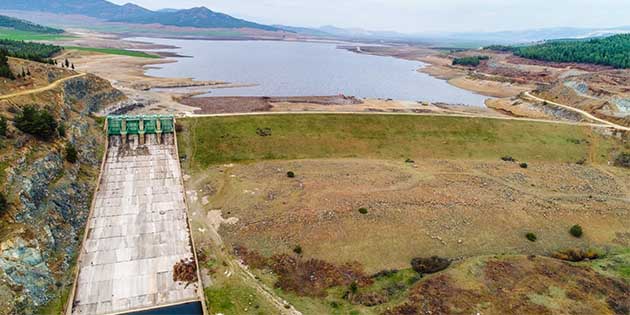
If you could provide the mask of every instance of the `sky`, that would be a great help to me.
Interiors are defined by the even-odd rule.
[[[625,26],[630,24],[630,0],[176,0],[113,0],[113,2],[120,4],[132,2],[150,9],[171,8],[188,8],[198,6],[205,6],[213,10],[261,23],[314,27],[333,25],[341,27],[396,31],[406,33],[455,32],[519,30],[552,27],[606,27]]]

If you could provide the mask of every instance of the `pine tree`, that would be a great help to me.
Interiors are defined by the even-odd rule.
[[[75,70],[75,67],[73,63],[72,64],[71,66],[72,70]]]
[[[65,67],[68,68],[70,67],[70,63],[68,59],[65,59]]]

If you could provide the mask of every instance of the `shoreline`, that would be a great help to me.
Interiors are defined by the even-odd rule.
[[[107,79],[117,88],[124,92],[129,99],[127,102],[131,112],[169,113],[187,115],[200,111],[204,112],[204,98],[221,98],[217,96],[199,97],[199,95],[207,94],[209,90],[217,88],[229,88],[251,86],[251,84],[232,83],[220,81],[202,81],[191,78],[161,77],[148,75],[147,71],[151,68],[164,64],[177,62],[175,55],[158,59],[148,59],[84,52],[70,51],[62,57],[71,58],[79,70],[92,73]],[[416,110],[422,112],[427,110],[422,106],[431,103],[406,100],[380,99],[365,99],[371,104],[362,108],[356,108],[352,110],[357,112],[370,111],[384,111],[403,112]],[[311,99],[326,98],[326,96],[303,96],[304,102],[270,102],[286,110],[288,106],[309,110],[324,110],[320,106],[327,106],[325,110],[347,110],[348,104],[318,104]],[[134,37],[116,37],[117,46],[156,53],[150,50],[159,47],[163,49],[178,49],[175,45],[168,46],[146,41],[142,38]],[[486,106],[487,100],[483,104],[475,105],[469,104],[463,105],[476,109],[485,107],[487,112],[494,111]],[[473,90],[461,87],[445,80],[457,88],[484,96],[488,96]],[[424,72],[433,65],[421,59],[425,65],[416,71]],[[257,102],[258,97],[243,97],[248,103]],[[434,102],[446,106],[459,107],[463,104],[448,104],[444,102]],[[335,42],[335,44],[352,44],[347,42]],[[344,49],[342,45],[338,45],[337,49]],[[435,76],[431,76],[435,79],[444,80]],[[368,46],[369,48],[387,46]],[[105,38],[109,35],[99,35]],[[172,53],[163,51],[159,53]],[[191,101],[193,97],[198,100]],[[358,104],[350,104],[356,107]],[[342,106],[346,108],[336,108]]]

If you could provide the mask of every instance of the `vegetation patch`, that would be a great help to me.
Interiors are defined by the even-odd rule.
[[[491,160],[507,151],[525,160],[540,161],[573,162],[588,155],[589,148],[599,153],[592,155],[597,159],[596,164],[606,163],[613,140],[596,134],[586,127],[556,124],[474,118],[379,115],[346,115],[322,114],[318,115],[280,115],[225,117],[205,117],[180,119],[186,130],[177,134],[182,153],[187,155],[193,169],[205,169],[211,165],[237,162],[276,159],[331,158],[337,157],[360,156],[365,158],[398,159],[407,156],[432,159],[445,158]],[[601,138],[590,144],[575,145],[566,140],[575,138],[576,134]],[[261,137],[255,131],[261,124],[273,130],[274,137]]]
[[[357,286],[365,286],[372,283],[372,279],[364,273],[362,266],[357,263],[349,263],[339,266],[317,259],[302,259],[300,255],[292,256],[285,254],[279,254],[266,258],[257,253],[240,246],[234,248],[235,253],[243,260],[243,262],[251,267],[259,269],[268,269],[274,272],[278,276],[278,280],[275,286],[285,291],[294,293],[299,296],[324,297],[327,295],[327,289],[339,286],[349,286],[353,284]]]
[[[530,241],[533,242],[537,241],[537,237],[535,233],[530,232],[526,234],[526,238]]]
[[[49,58],[62,51],[61,47],[53,45],[43,44],[21,41],[14,40],[0,39],[0,50],[5,50],[8,56],[40,62],[47,63],[51,63]]]
[[[630,168],[630,152],[625,152],[618,155],[615,160],[615,166],[621,167]]]
[[[421,274],[429,274],[436,273],[442,271],[446,269],[450,266],[451,262],[449,259],[434,256],[427,258],[416,258],[412,259],[411,264],[413,270]]]
[[[32,105],[30,105],[25,107],[15,115],[14,123],[15,127],[23,132],[33,135],[38,138],[45,140],[51,140],[55,135],[57,127],[57,122],[49,111],[44,109],[40,109]]]
[[[621,34],[603,38],[599,38],[587,40],[556,40],[537,45],[512,47],[508,46],[490,46],[485,48],[500,51],[511,51],[516,55],[522,57],[532,59],[555,62],[567,62],[586,63],[610,66],[617,68],[630,68],[630,59],[627,54],[630,49],[630,34]]]
[[[127,50],[123,49],[107,48],[97,48],[74,46],[67,46],[63,49],[70,50],[75,50],[93,52],[105,54],[118,55],[128,56],[135,57],[144,58],[157,59],[161,58],[160,56],[139,51]]]
[[[478,66],[483,60],[487,60],[490,58],[487,56],[471,56],[473,57],[468,57],[456,58],[452,61],[452,65],[473,66]]]
[[[579,225],[575,225],[571,227],[569,231],[571,235],[577,238],[581,238],[583,235],[583,230],[581,226]]]
[[[37,24],[24,20],[2,15],[0,15],[0,28],[8,28],[17,30],[22,31],[43,34],[59,34],[64,33],[64,30],[48,27]]]
[[[577,248],[573,249],[570,249],[559,251],[553,254],[552,253],[552,257],[557,259],[574,262],[578,262],[586,260],[591,260],[599,258],[599,254],[597,251],[590,249],[586,250]]]

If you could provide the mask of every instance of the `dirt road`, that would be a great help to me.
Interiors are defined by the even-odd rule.
[[[621,126],[605,120],[598,118],[587,112],[576,108],[561,104],[541,98],[533,95],[528,92],[523,93],[525,96],[540,102],[545,102],[548,104],[563,108],[580,114],[585,117],[591,120],[596,121],[615,129],[620,130],[626,131],[630,131],[630,127]]]
[[[81,73],[72,76],[60,79],[46,86],[34,89],[3,95],[0,96],[0,100],[10,99],[11,98],[28,95],[35,94],[50,90],[57,88],[60,84],[69,80],[73,79],[87,75],[86,73]]]

